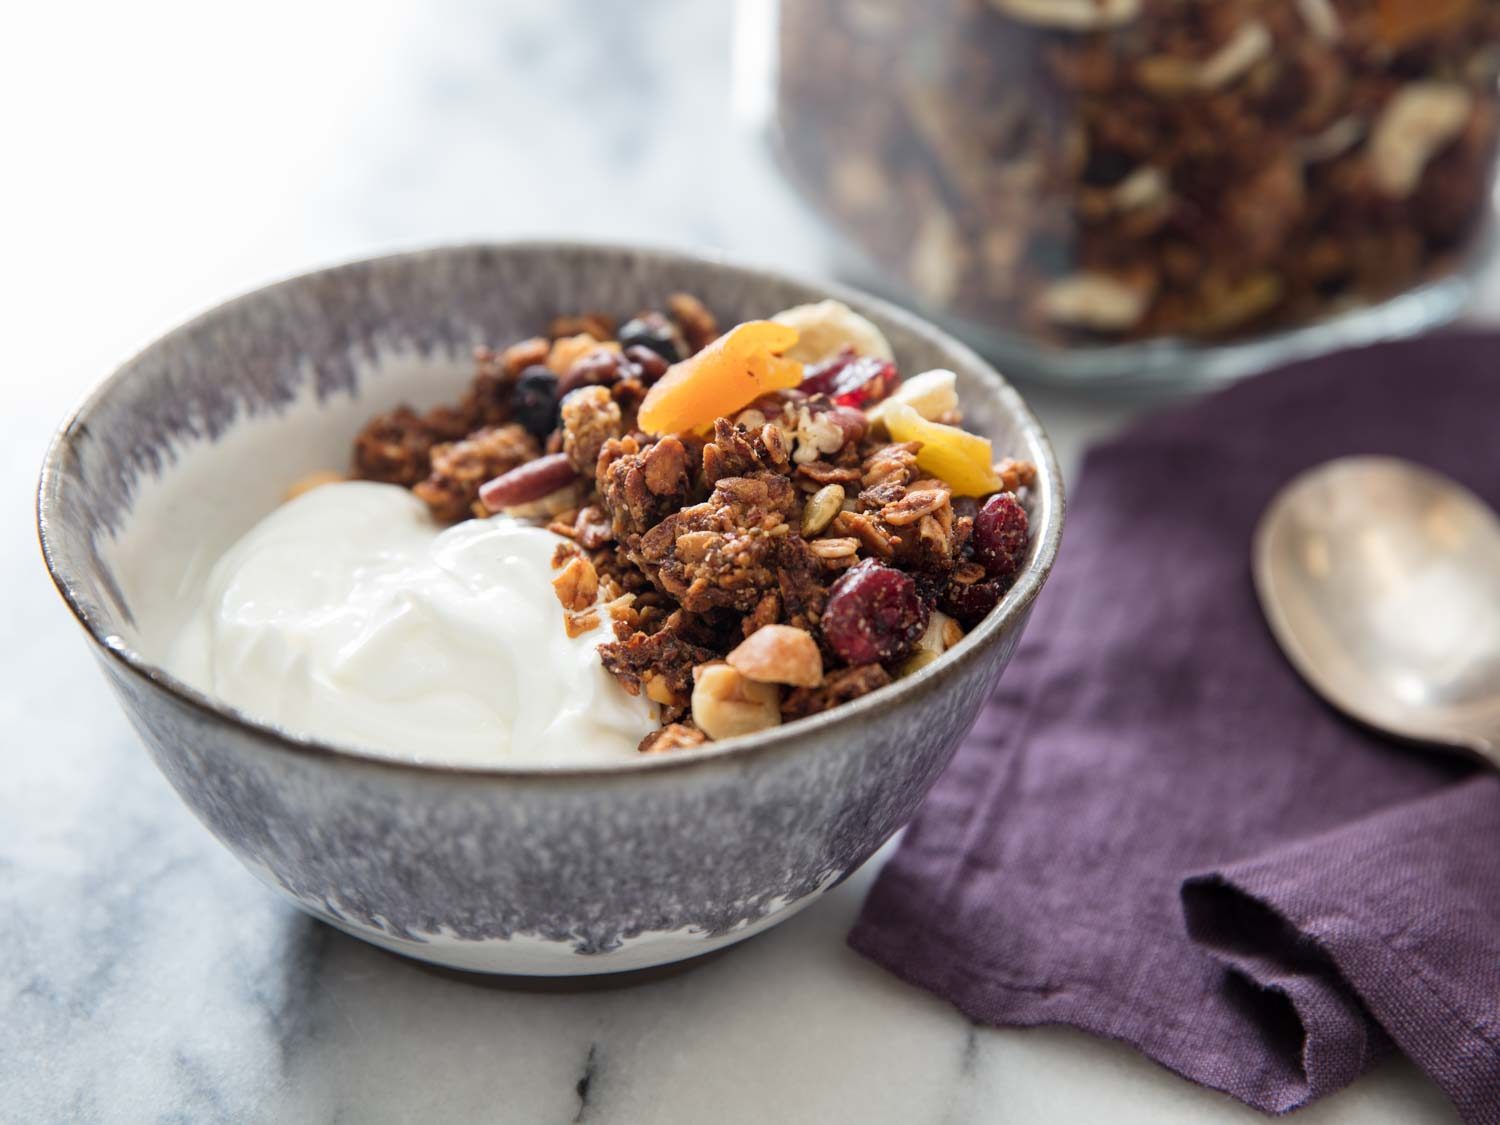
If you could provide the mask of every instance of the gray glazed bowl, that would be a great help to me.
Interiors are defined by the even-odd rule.
[[[857,293],[681,253],[581,244],[525,243],[444,248],[351,263],[288,280],[223,304],[160,339],[106,380],[62,428],[46,456],[37,500],[41,546],[54,581],[86,631],[108,681],[166,777],[197,816],[258,877],[312,915],[375,944],[448,967],[510,974],[573,975],[636,969],[688,958],[744,938],[804,907],[860,865],[908,819],[954,752],[1015,647],[1059,546],[1064,494],[1045,434],[1015,391],[967,347],[898,308]],[[1036,461],[1030,562],[1005,601],[955,649],[921,672],[849,705],[758,735],[608,768],[464,768],[399,761],[276,728],[193,690],[157,665],[187,582],[269,509],[299,474],[345,462],[352,436],[367,416],[406,398],[421,406],[452,396],[468,377],[472,346],[528,336],[556,313],[596,309],[627,315],[677,289],[696,293],[728,323],[833,295],[872,318],[889,336],[903,370],[954,369],[970,424],[994,439],[999,453]]]

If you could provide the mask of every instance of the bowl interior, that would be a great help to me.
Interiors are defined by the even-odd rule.
[[[554,315],[599,309],[623,318],[680,290],[698,295],[725,324],[768,315],[792,305],[835,295],[874,320],[887,335],[906,374],[941,366],[956,371],[968,426],[994,439],[996,453],[1036,461],[1041,478],[1032,498],[1032,563],[1008,601],[1018,608],[1031,599],[1056,548],[1061,518],[1061,487],[1052,453],[1038,424],[1013,390],[969,349],[908,313],[861,294],[684,254],[615,247],[538,243],[444,248],[353,263],[288,280],[225,303],[154,343],[103,384],[67,423],[48,455],[38,502],[43,548],[58,586],[97,640],[171,689],[203,699],[158,667],[208,571],[227,547],[280,501],[289,485],[308,472],[346,468],[354,435],[370,416],[405,401],[419,408],[454,398],[471,376],[471,350],[479,343],[501,346],[544,329]],[[970,639],[1007,613],[1003,605]]]

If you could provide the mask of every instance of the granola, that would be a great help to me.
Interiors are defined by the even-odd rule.
[[[499,351],[479,349],[473,383],[458,404],[419,413],[405,406],[372,420],[354,443],[355,475],[410,487],[441,523],[498,513],[545,525],[563,539],[553,557],[553,587],[570,637],[611,622],[616,639],[599,645],[600,661],[626,691],[654,702],[662,727],[640,743],[641,753],[665,753],[760,730],[845,703],[930,664],[998,603],[1024,563],[1029,543],[1023,499],[1037,479],[1034,465],[992,455],[988,441],[963,430],[954,374],[935,370],[903,380],[877,327],[835,301],[806,306],[724,331],[701,301],[682,294],[621,324],[599,312],[557,317],[547,333]],[[672,418],[673,432],[648,432],[641,419]]]
[[[782,5],[779,114],[789,165],[821,207],[880,263],[935,306],[1045,342],[1089,344],[1172,336],[1222,340],[1304,322],[1389,296],[1456,267],[1474,242],[1487,202],[1497,138],[1500,6],[1489,0],[1232,0],[941,0],[929,5],[872,5],[861,0],[801,0]]]

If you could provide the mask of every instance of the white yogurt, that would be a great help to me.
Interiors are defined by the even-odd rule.
[[[565,634],[562,609],[551,587],[553,553],[560,536],[500,517],[439,529],[420,500],[399,486],[350,482],[322,486],[276,509],[235,544],[215,565],[187,622],[171,647],[166,665],[183,680],[262,720],[298,732],[408,758],[435,762],[556,764],[629,760],[641,738],[655,726],[649,701],[628,695],[602,665],[595,648],[613,637],[607,624],[573,639]]]

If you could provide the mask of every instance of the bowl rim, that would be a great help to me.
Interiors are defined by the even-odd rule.
[[[1026,613],[1048,577],[1061,542],[1067,500],[1058,464],[1047,434],[1019,392],[992,365],[964,343],[921,316],[851,286],[743,262],[717,251],[595,240],[538,238],[454,242],[348,259],[282,277],[218,302],[147,343],[94,385],[57,428],[45,451],[36,497],[37,532],[44,561],[55,587],[92,642],[123,670],[209,718],[243,730],[259,743],[286,751],[433,777],[484,777],[519,781],[626,778],[648,773],[688,771],[741,762],[748,757],[809,740],[838,723],[875,721],[968,665]],[[104,613],[80,596],[58,540],[64,458],[91,411],[133,370],[138,360],[177,334],[218,316],[226,308],[259,300],[268,293],[342,271],[380,263],[483,251],[496,254],[556,252],[653,260],[662,265],[691,265],[734,273],[750,280],[803,288],[886,319],[940,347],[975,373],[1039,452],[1037,490],[1046,497],[1046,518],[1034,557],[999,604],[952,649],[921,670],[847,703],[775,728],[669,754],[647,755],[617,764],[510,764],[458,763],[397,757],[354,744],[304,734],[259,718],[191,686],[139,653],[110,628]]]

